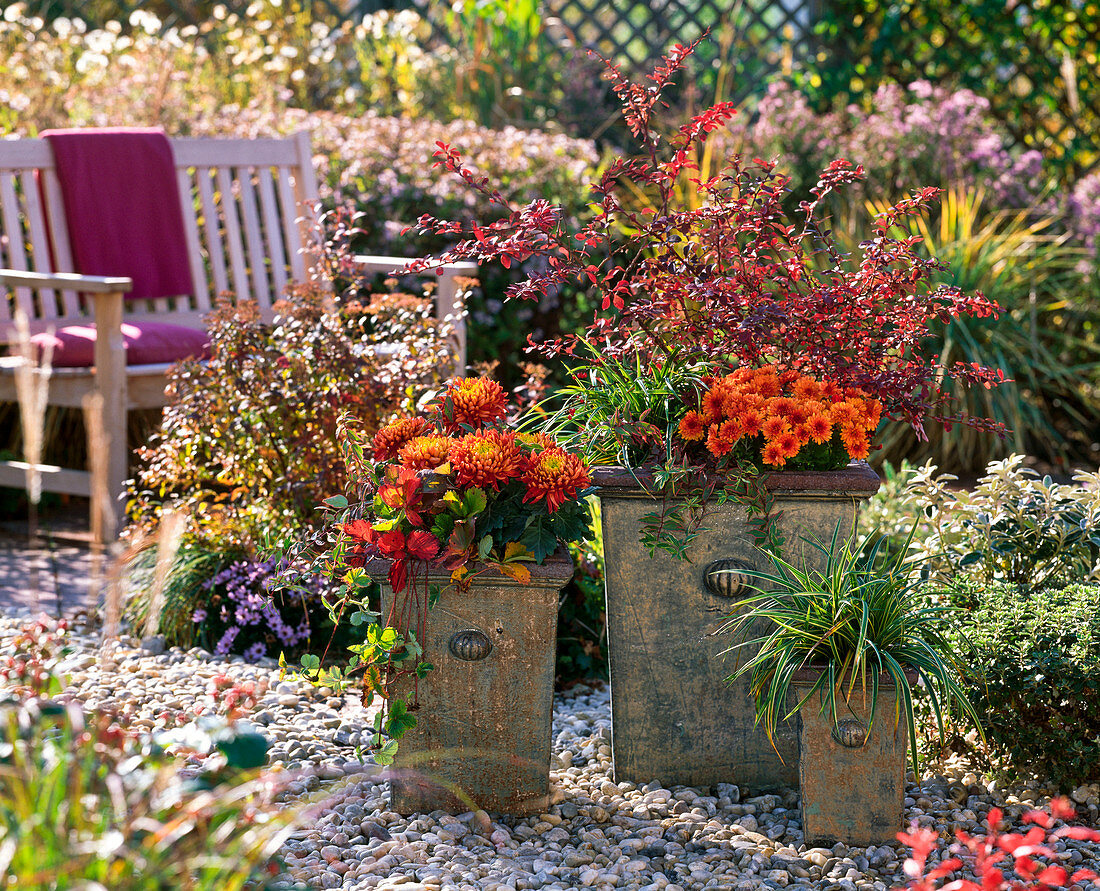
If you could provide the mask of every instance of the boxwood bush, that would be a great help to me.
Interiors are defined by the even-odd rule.
[[[950,596],[964,600],[970,608],[968,622],[956,631],[962,660],[969,670],[965,683],[982,720],[992,756],[1015,776],[1034,775],[1065,790],[1100,780],[1100,616],[1100,586],[1080,584],[1028,593],[1011,584],[970,582],[952,587]]]

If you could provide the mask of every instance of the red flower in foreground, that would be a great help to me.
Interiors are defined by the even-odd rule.
[[[396,420],[379,429],[372,441],[373,456],[376,461],[388,461],[396,457],[400,449],[413,438],[427,434],[431,428],[430,424],[423,418],[415,417],[404,417]]]
[[[461,378],[452,383],[445,394],[445,399],[449,399],[453,407],[452,430],[456,430],[463,425],[476,429],[504,418],[507,412],[507,396],[500,384],[486,378]]]
[[[555,446],[531,457],[528,467],[521,480],[527,487],[523,502],[534,502],[544,498],[549,512],[554,513],[566,502],[576,497],[578,491],[588,486],[591,481],[590,473],[579,458]]]
[[[518,444],[515,433],[503,433],[493,430],[469,434],[454,442],[450,456],[456,478],[460,486],[490,487],[497,489],[503,484],[521,475],[525,462],[525,453]]]

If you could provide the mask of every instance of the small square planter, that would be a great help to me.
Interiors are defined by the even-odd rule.
[[[544,812],[548,802],[558,594],[574,573],[567,555],[555,555],[542,566],[530,565],[532,580],[524,585],[491,572],[474,579],[468,591],[455,591],[446,575],[430,580],[444,588],[438,602],[428,613],[427,637],[421,644],[434,669],[417,683],[417,725],[401,737],[391,774],[392,809],[403,815],[441,810],[460,813],[480,808],[490,812],[523,815]],[[410,693],[413,681],[402,678],[397,691]],[[388,604],[393,592],[383,587],[383,605]]]
[[[859,679],[846,706],[838,695],[836,726],[830,713],[821,714],[823,690],[816,693],[799,711],[799,772],[804,843],[809,846],[830,846],[838,842],[857,847],[891,844],[903,826],[903,807],[908,744],[908,734],[904,716],[895,722],[895,687],[888,676],[881,678],[874,721],[867,733],[871,690],[868,682],[865,700]],[[815,671],[802,669],[794,677],[792,687],[799,700],[807,695],[818,677]],[[909,683],[917,682],[914,673]]]
[[[621,468],[597,468],[592,475],[601,499],[612,704],[612,745],[615,780],[706,786],[721,782],[736,783],[750,794],[798,786],[798,747],[794,722],[778,727],[774,749],[763,731],[757,729],[747,676],[731,685],[726,680],[736,669],[737,656],[719,654],[734,642],[715,633],[749,589],[737,572],[714,574],[716,569],[768,568],[769,559],[752,544],[744,507],[733,503],[708,506],[701,531],[682,560],[661,552],[651,557],[639,541],[642,517],[660,507],[660,501],[643,489],[633,474]],[[802,537],[830,541],[838,521],[851,534],[861,501],[877,491],[879,478],[866,464],[854,464],[843,470],[828,472],[781,472],[768,475],[789,560],[816,560],[818,553],[801,542]],[[767,629],[752,627],[753,636]]]

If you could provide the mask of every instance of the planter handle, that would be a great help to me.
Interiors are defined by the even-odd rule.
[[[458,659],[470,662],[479,661],[488,657],[493,648],[490,639],[481,631],[477,629],[460,630],[452,635],[448,644],[448,648],[452,655]]]
[[[704,584],[709,591],[718,596],[731,599],[741,596],[744,592],[750,589],[749,578],[744,574],[745,570],[754,570],[755,568],[750,562],[736,558],[726,558],[714,561],[707,565],[704,571]]]
[[[860,720],[853,718],[846,718],[838,721],[831,731],[832,738],[841,745],[847,748],[860,748],[864,746],[867,740],[867,728]]]

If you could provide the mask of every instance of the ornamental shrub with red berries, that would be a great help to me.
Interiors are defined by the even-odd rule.
[[[935,350],[924,349],[938,323],[965,316],[994,317],[1000,308],[982,295],[935,283],[938,262],[919,255],[916,238],[896,237],[895,224],[922,211],[940,190],[922,188],[877,216],[857,255],[844,255],[830,234],[826,198],[862,179],[863,167],[840,158],[828,165],[792,220],[786,213],[790,181],[775,162],[731,156],[716,175],[704,179],[696,163],[709,133],[723,127],[737,112],[731,103],[719,103],[695,116],[668,138],[656,128],[662,93],[697,45],[675,47],[643,84],[632,83],[609,61],[605,73],[621,102],[627,124],[644,150],[640,157],[616,159],[590,188],[598,209],[593,221],[574,229],[563,209],[542,198],[515,207],[482,176],[465,167],[458,151],[440,141],[435,165],[455,173],[501,210],[502,218],[479,225],[421,216],[416,229],[456,240],[442,258],[417,261],[412,267],[429,270],[443,260],[498,261],[507,268],[539,257],[536,273],[508,290],[512,299],[537,300],[579,280],[598,292],[600,307],[586,333],[536,347],[574,363],[570,413],[578,427],[616,424],[634,438],[632,454],[682,463],[684,453],[668,435],[697,404],[708,383],[738,370],[768,368],[788,381],[807,377],[842,394],[873,394],[881,418],[906,423],[923,438],[926,424],[966,424],[993,431],[998,425],[966,414],[950,401],[946,380],[991,388],[1004,375],[971,363],[941,364]],[[592,395],[626,369],[650,379],[676,380],[678,401],[669,412],[643,397],[594,412]],[[776,469],[799,453],[787,437],[763,462]],[[865,454],[869,447],[854,432],[843,445],[848,455]],[[736,427],[714,436],[711,457],[729,445]],[[699,422],[693,415],[686,429],[696,436]]]

